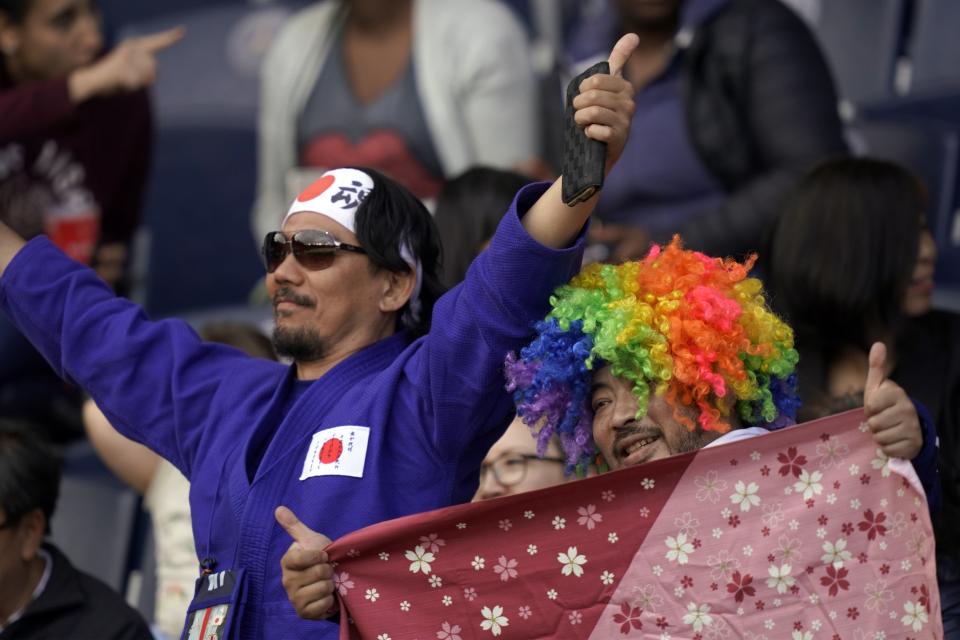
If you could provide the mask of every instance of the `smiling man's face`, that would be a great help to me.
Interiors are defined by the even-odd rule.
[[[674,418],[673,409],[662,396],[650,395],[647,412],[640,420],[636,418],[638,404],[630,383],[614,376],[608,365],[596,372],[593,379],[591,405],[594,414],[593,425],[593,437],[598,448],[611,470],[637,465],[700,448],[719,437],[719,433],[702,431],[699,427],[693,432]],[[686,407],[683,412],[696,424],[696,412]]]

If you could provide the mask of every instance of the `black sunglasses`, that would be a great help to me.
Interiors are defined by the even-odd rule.
[[[265,238],[261,250],[267,273],[273,273],[291,252],[299,263],[307,269],[313,271],[327,269],[333,262],[335,254],[338,250],[366,254],[365,249],[341,242],[328,232],[314,229],[305,229],[293,233],[289,238],[281,231],[270,232]]]

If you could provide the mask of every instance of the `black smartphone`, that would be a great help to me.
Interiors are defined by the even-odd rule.
[[[579,87],[583,80],[598,73],[609,74],[609,64],[604,61],[592,66],[569,82],[566,90],[564,120],[564,144],[561,164],[562,182],[562,200],[569,206],[585,201],[592,197],[603,185],[606,156],[606,143],[590,139],[574,120],[573,100],[579,93]]]

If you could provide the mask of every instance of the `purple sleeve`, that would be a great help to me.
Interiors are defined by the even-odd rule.
[[[70,102],[67,78],[28,83],[23,85],[0,90],[0,139],[21,139],[42,134],[74,113],[74,105]]]
[[[502,220],[489,245],[472,263],[463,282],[441,297],[434,309],[431,329],[416,357],[405,368],[430,415],[424,423],[428,437],[440,457],[450,460],[479,438],[490,438],[492,428],[505,426],[514,409],[512,400],[505,390],[503,363],[507,352],[518,350],[533,338],[533,324],[549,312],[549,297],[557,287],[569,281],[580,270],[584,242],[583,231],[571,247],[559,250],[545,247],[531,238],[519,220],[547,188],[547,184],[533,184],[522,188]]]
[[[115,295],[94,271],[66,257],[42,235],[28,242],[16,255],[0,278],[0,308],[63,378],[73,380],[89,392],[114,427],[124,435],[153,449],[190,477],[197,456],[237,437],[236,431],[261,418],[284,372],[280,364],[256,361],[237,349],[202,342],[190,326],[179,320],[150,321],[140,307]],[[224,420],[234,410],[245,411],[250,421]]]

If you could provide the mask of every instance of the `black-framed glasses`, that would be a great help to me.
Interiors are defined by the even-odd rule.
[[[496,481],[501,485],[506,487],[518,484],[524,480],[529,462],[534,461],[539,461],[555,463],[566,463],[566,459],[559,457],[542,457],[531,454],[507,453],[490,462],[484,462],[480,469],[480,480],[481,486],[488,472],[492,472]]]
[[[289,237],[280,230],[266,234],[261,251],[265,267],[268,273],[273,273],[292,251],[296,260],[305,268],[312,271],[323,270],[332,265],[336,251],[345,251],[366,254],[366,250],[360,247],[340,242],[330,232],[314,229],[306,229],[295,232]]]

